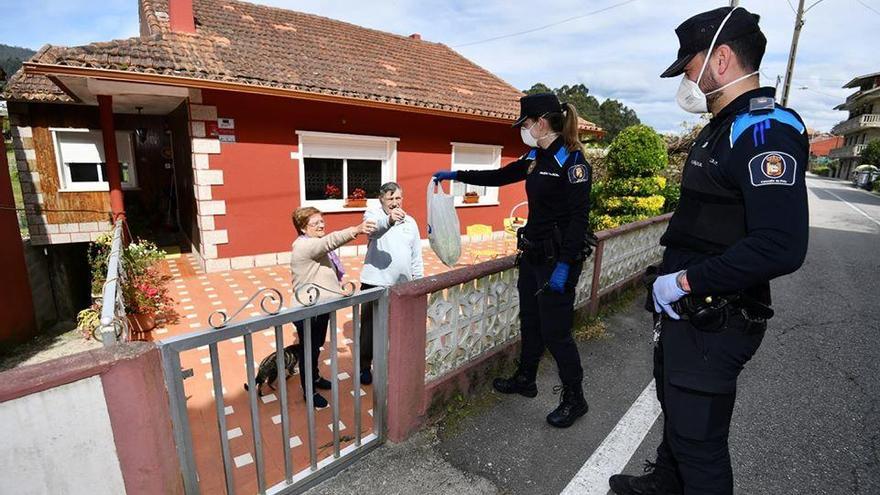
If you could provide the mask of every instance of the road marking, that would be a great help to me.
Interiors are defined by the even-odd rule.
[[[635,452],[641,444],[660,414],[661,407],[656,397],[655,381],[652,380],[613,429],[594,452],[562,492],[561,495],[606,495],[609,490],[608,480],[610,476],[622,472]]]
[[[830,194],[838,199],[854,210],[862,215],[874,223],[880,226],[880,222],[869,215],[861,209],[852,204],[845,200],[841,197],[828,189],[824,189],[824,191]]]

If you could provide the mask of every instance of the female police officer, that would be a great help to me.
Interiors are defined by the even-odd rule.
[[[555,94],[535,94],[521,98],[521,115],[513,125],[520,128],[523,142],[532,149],[518,160],[497,170],[483,171],[438,171],[433,177],[438,181],[450,179],[481,186],[499,186],[525,181],[529,207],[528,223],[520,234],[519,249],[523,252],[520,259],[518,285],[522,342],[519,367],[512,377],[495,379],[494,389],[506,394],[516,393],[532,398],[538,394],[535,380],[540,359],[546,347],[555,359],[562,384],[562,396],[559,406],[547,416],[548,423],[556,427],[569,427],[589,409],[582,390],[583,372],[578,351],[571,332],[575,290],[587,250],[589,201],[591,185],[591,169],[584,158],[577,132],[578,118],[575,108],[570,104],[561,105]]]

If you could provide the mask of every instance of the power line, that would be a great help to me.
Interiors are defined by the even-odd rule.
[[[880,15],[880,11],[877,10],[866,3],[862,0],[857,0],[858,4],[859,3],[866,8],[879,15]]]
[[[457,48],[475,45],[522,35],[532,33],[565,23],[591,16],[617,8],[636,1],[637,0],[626,0],[607,7],[576,16],[571,17],[555,22],[527,30],[507,34],[452,46],[453,48]]]

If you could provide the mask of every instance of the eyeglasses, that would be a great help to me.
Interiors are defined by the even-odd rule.
[[[308,227],[317,227],[323,225],[325,225],[325,221],[322,219],[318,220],[312,221],[307,224]]]

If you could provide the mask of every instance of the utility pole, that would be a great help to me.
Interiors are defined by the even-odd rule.
[[[739,3],[739,1],[737,0],[731,0],[730,5],[730,7],[737,7]]]
[[[788,98],[791,84],[799,37],[801,29],[804,24],[803,16],[804,14],[804,0],[799,0],[791,47],[786,71],[785,82],[781,103],[782,106],[787,106]]]

